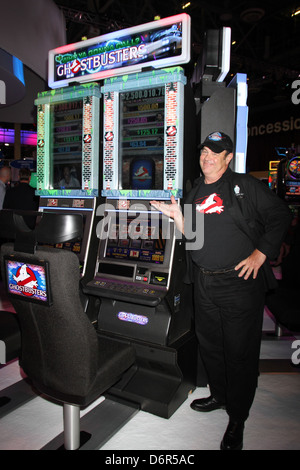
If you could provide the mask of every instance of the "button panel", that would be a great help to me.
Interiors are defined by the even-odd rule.
[[[106,280],[102,280],[94,280],[88,285],[102,289],[109,290],[122,293],[129,294],[134,294],[150,296],[161,296],[162,292],[161,290],[155,289],[148,287],[130,284],[121,283],[113,282]]]

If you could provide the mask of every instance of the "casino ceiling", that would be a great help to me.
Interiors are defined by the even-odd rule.
[[[192,73],[194,64],[202,54],[203,36],[208,29],[218,29],[223,26],[231,27],[232,44],[231,59],[231,69],[228,78],[238,72],[247,74],[249,94],[253,101],[266,102],[273,100],[285,100],[291,84],[300,74],[300,15],[295,14],[300,7],[300,0],[296,1],[275,2],[271,0],[265,1],[250,1],[216,0],[210,1],[192,0],[188,2],[173,0],[55,0],[56,4],[62,9],[66,20],[68,43],[77,42],[83,37],[90,38],[120,29],[153,21],[157,14],[162,18],[184,12],[188,13],[192,20],[192,59],[187,69],[187,74]]]

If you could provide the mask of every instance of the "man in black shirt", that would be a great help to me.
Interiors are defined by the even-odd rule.
[[[186,198],[185,205],[192,204],[193,212],[204,214],[204,243],[201,249],[190,248],[187,253],[188,267],[187,281],[194,283],[195,309],[195,328],[201,355],[207,374],[211,395],[203,399],[194,400],[190,406],[197,411],[205,412],[225,408],[229,416],[229,423],[221,443],[221,450],[240,450],[243,446],[244,423],[248,417],[257,386],[258,370],[265,292],[270,287],[274,287],[275,280],[268,260],[276,258],[285,234],[291,221],[291,214],[284,202],[280,199],[262,183],[249,175],[235,173],[230,170],[229,165],[233,155],[233,144],[229,136],[221,132],[214,132],[207,137],[201,146],[200,164],[203,175],[195,182],[195,186]],[[184,218],[180,208],[172,195],[170,204],[152,201],[154,207],[173,219],[178,229],[184,234],[188,221]]]
[[[30,186],[31,174],[30,170],[27,168],[21,168],[19,171],[19,183],[15,186],[6,192],[6,193],[3,205],[3,209],[14,209],[30,211],[37,211],[39,204],[39,198],[35,194],[35,190]],[[30,228],[34,228],[35,222],[35,217],[26,216],[25,221]]]

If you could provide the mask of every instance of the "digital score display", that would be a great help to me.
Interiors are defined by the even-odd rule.
[[[120,160],[120,166],[119,170],[122,189],[163,189],[164,143],[165,98],[165,86],[153,88],[143,89],[120,93],[120,120],[119,127],[120,131],[119,138],[120,146],[119,150]]]
[[[53,189],[81,189],[82,146],[83,148],[82,137],[83,105],[83,99],[80,100],[63,102],[51,105],[51,134],[52,138],[51,153],[51,180]]]

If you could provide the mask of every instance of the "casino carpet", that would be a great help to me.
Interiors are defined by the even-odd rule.
[[[292,347],[294,341],[300,339],[299,333],[284,332],[283,336],[279,338],[273,335],[274,323],[270,315],[265,313],[261,354],[259,384],[253,406],[245,427],[244,450],[300,450],[300,368],[291,365],[291,357],[294,351]],[[190,407],[191,400],[209,395],[208,388],[197,388],[168,420],[150,414],[139,410],[111,439],[102,446],[101,451],[159,450],[163,451],[174,450],[192,451],[201,450],[219,450],[219,445],[227,425],[228,419],[225,411],[219,410],[205,414],[195,412]],[[36,397],[2,417],[0,421],[0,450],[39,450],[62,431],[62,407],[40,396]],[[22,379],[22,373],[16,360],[0,368],[0,391]],[[105,398],[101,398],[83,412],[82,416],[102,402]],[[9,307],[1,296],[0,310]]]

